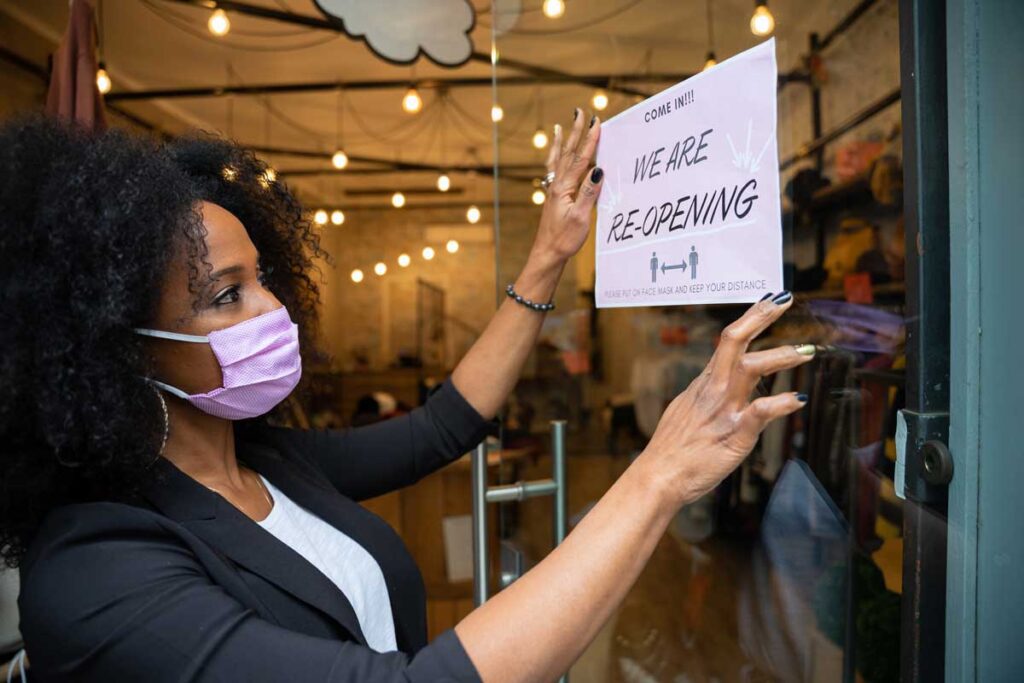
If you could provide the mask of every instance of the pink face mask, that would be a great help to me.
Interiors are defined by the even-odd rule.
[[[286,309],[282,307],[224,329],[211,332],[206,336],[191,335],[136,327],[135,332],[149,336],[195,343],[208,343],[217,359],[222,370],[223,386],[203,394],[189,394],[177,388],[151,378],[147,378],[151,383],[189,402],[201,410],[212,415],[231,420],[245,419],[265,414],[287,397],[297,384],[301,376],[301,358],[299,353],[298,326],[292,322]]]

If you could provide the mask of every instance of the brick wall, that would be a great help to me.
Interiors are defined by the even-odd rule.
[[[475,337],[465,326],[482,331],[496,309],[496,286],[515,278],[524,264],[532,244],[540,214],[539,209],[512,207],[502,211],[498,254],[500,271],[496,277],[495,241],[487,235],[493,233],[493,211],[483,206],[483,220],[475,226],[466,222],[463,209],[420,209],[409,207],[399,209],[346,210],[346,222],[341,226],[326,225],[322,229],[323,244],[335,260],[334,266],[324,266],[322,321],[325,348],[332,354],[337,368],[350,369],[357,354],[365,355],[373,368],[388,367],[402,350],[414,351],[416,339],[416,280],[420,278],[446,291],[446,313],[466,325],[454,323],[448,328],[451,339],[450,358],[456,361]],[[562,309],[572,306],[576,281],[570,272],[560,287],[555,301]],[[403,252],[413,257],[409,268],[400,268],[395,260]],[[458,253],[448,254],[444,243],[451,237],[460,242]],[[383,277],[375,275],[372,269],[378,260],[385,262],[389,270]],[[420,256],[424,246],[433,246],[437,256],[427,262]],[[354,268],[362,269],[366,279],[356,284],[349,277]]]

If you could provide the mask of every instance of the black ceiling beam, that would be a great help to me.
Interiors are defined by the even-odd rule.
[[[492,87],[491,77],[466,77],[461,78],[385,79],[380,80],[320,81],[293,83],[210,86],[111,92],[106,97],[107,102],[158,99],[221,97],[231,95],[255,96],[333,91],[359,91],[405,89],[413,85],[420,89],[435,90],[482,87]],[[659,73],[655,74],[595,74],[581,75],[557,74],[504,77],[499,80],[499,87],[530,86],[549,84],[579,84],[583,82],[598,88],[610,89],[612,83],[638,82],[643,83],[669,82],[674,83],[692,77],[691,73]],[[779,79],[802,78],[798,75],[783,74]]]
[[[426,202],[414,204],[408,201],[402,208],[395,208],[390,203],[372,204],[358,204],[330,202],[319,204],[311,202],[307,205],[310,207],[322,208],[328,211],[339,209],[343,210],[349,217],[358,212],[376,211],[406,212],[410,211],[434,209],[452,209],[465,212],[467,205],[473,203],[472,199],[466,198],[458,202]],[[528,201],[502,201],[501,208],[531,208],[538,209],[542,208]],[[493,208],[489,200],[488,200],[479,202],[478,207],[485,216],[480,220],[486,220],[487,212]],[[323,230],[336,229],[336,226],[328,225],[321,226]]]
[[[281,176],[299,177],[323,175],[331,175],[343,178],[346,174],[355,175],[375,175],[400,172],[422,172],[439,173],[443,171],[449,173],[474,173],[485,176],[493,176],[493,167],[489,165],[452,165],[445,166],[404,163],[397,163],[392,167],[376,169],[339,170],[332,168],[306,168],[276,169],[276,173]],[[534,173],[538,178],[543,174],[544,166],[540,164],[534,165],[514,165],[510,167],[503,165],[499,170],[499,175],[505,178],[505,173],[524,172]]]
[[[803,146],[797,153],[784,160],[780,164],[780,171],[784,170],[798,161],[809,157],[837,138],[872,118],[893,104],[901,100],[901,90],[898,86],[896,89],[872,103],[853,115],[830,131]]]
[[[166,0],[164,1],[190,5],[210,10],[217,9],[269,20],[339,33],[347,35],[341,23],[318,17],[230,0]],[[559,76],[574,78],[576,82],[593,87],[601,87],[628,95],[649,96],[644,91],[612,84],[608,85],[597,83],[554,69],[507,58],[501,58],[499,63],[502,67],[514,69],[535,76]],[[472,52],[471,61],[490,64],[491,58],[490,53]]]
[[[319,81],[299,83],[258,84],[176,88],[112,92],[105,96],[108,102],[166,99],[222,97],[230,95],[253,96],[339,91],[363,91],[393,89],[405,89],[412,85],[425,90],[479,87],[491,87],[491,77],[468,77],[462,78],[405,80]],[[520,76],[502,78],[499,82],[499,87],[532,86],[548,84],[579,84],[581,78],[600,88],[609,89],[611,83],[636,82],[650,83],[663,82],[677,83],[694,75],[687,73],[659,73],[655,74],[613,75],[588,75]],[[808,80],[807,74],[791,72],[779,76],[780,86],[788,82]]]
[[[377,157],[371,157],[349,154],[349,163],[363,163],[379,165],[379,168],[357,170],[376,172],[399,171],[423,171],[438,172],[442,170],[450,172],[472,172],[490,174],[494,171],[490,164],[461,165],[457,164],[446,165],[399,161]],[[255,145],[249,145],[239,142],[245,148],[261,154],[323,160],[325,162],[330,160],[333,152],[328,152],[295,148]],[[281,174],[290,173],[294,175],[337,174],[342,175],[350,171],[325,166],[310,169],[278,170]],[[501,170],[526,171],[543,170],[544,166],[540,163],[535,164],[522,164],[502,165]]]
[[[837,38],[844,33],[869,9],[877,3],[877,0],[862,0],[859,4],[852,9],[839,23],[820,40],[817,46],[817,51],[820,52],[826,48]]]
[[[375,197],[388,196],[398,191],[407,196],[452,196],[465,194],[466,189],[452,187],[444,193],[433,187],[413,188],[389,187],[387,188],[346,188],[343,193],[349,197]]]
[[[499,67],[514,69],[528,74],[536,78],[563,78],[570,79],[563,82],[575,82],[589,87],[600,88],[623,94],[645,98],[652,94],[642,90],[621,85],[612,81],[573,75],[562,71],[531,64],[517,60],[504,57],[499,57]],[[491,58],[489,54],[475,52],[471,55],[473,61],[491,64]],[[508,77],[499,77],[498,83],[504,83]]]

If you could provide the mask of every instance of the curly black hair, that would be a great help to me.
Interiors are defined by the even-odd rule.
[[[213,135],[198,133],[163,143],[115,129],[98,135],[33,115],[0,126],[0,312],[5,318],[0,327],[0,555],[9,567],[18,565],[44,516],[53,508],[68,503],[129,498],[156,471],[150,467],[159,451],[164,429],[158,396],[142,378],[154,372],[143,341],[131,328],[148,325],[154,316],[166,270],[172,258],[189,259],[189,288],[197,295],[204,273],[209,273],[199,201],[216,202],[239,218],[259,252],[269,287],[298,325],[304,357],[316,352],[318,287],[312,276],[316,259],[330,260],[296,198],[252,153]]]

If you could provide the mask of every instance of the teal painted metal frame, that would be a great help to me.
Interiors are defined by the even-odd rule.
[[[975,662],[977,550],[977,517],[980,405],[980,334],[963,334],[981,329],[980,313],[978,196],[976,182],[978,170],[977,121],[977,0],[948,0],[947,5],[947,64],[950,231],[950,252],[960,256],[950,259],[950,280],[951,331],[961,331],[951,336],[950,450],[954,458],[955,472],[948,491],[947,580],[945,669],[946,681],[975,682]]]
[[[1024,513],[1020,510],[1024,483],[1024,451],[1021,447],[1021,411],[1024,406],[1024,370],[1019,357],[1024,332],[1021,297],[1024,288],[1024,270],[1018,260],[1024,251],[1022,170],[1024,166],[1024,95],[1020,82],[1024,59],[1019,37],[1024,18],[1024,5],[1017,0],[947,0],[951,285],[952,378],[950,444],[956,469],[949,493],[946,680],[967,683],[1020,679],[1024,659],[1018,612],[1024,607]]]

